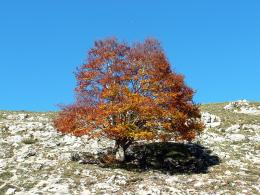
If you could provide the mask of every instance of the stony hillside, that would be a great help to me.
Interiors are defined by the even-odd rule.
[[[201,105],[202,117],[206,127],[205,131],[195,140],[191,143],[138,143],[128,150],[128,161],[123,165],[111,167],[107,166],[98,158],[104,154],[113,147],[113,141],[102,138],[94,140],[85,136],[78,138],[73,136],[65,135],[56,132],[52,125],[52,120],[56,113],[41,113],[0,111],[0,194],[121,194],[251,194],[260,194],[260,188],[260,103],[250,103],[244,100],[237,102]]]

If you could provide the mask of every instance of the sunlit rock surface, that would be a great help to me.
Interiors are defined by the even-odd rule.
[[[250,102],[246,100],[240,100],[232,102],[231,102],[225,106],[224,107],[225,110],[230,110],[237,113],[241,113],[254,115],[260,115],[260,106],[256,106],[252,104],[250,104]]]

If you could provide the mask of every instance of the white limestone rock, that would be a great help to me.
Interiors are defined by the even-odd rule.
[[[244,99],[245,100],[240,100],[232,102],[231,102],[224,107],[225,110],[228,110],[237,109],[243,106],[249,106],[249,102],[248,101]]]
[[[259,131],[260,129],[260,125],[252,124],[243,124],[242,127],[242,129],[250,129],[254,131]]]
[[[6,191],[5,195],[10,195],[15,193],[16,189],[14,188],[10,188]]]
[[[24,113],[20,113],[18,114],[11,114],[6,116],[6,119],[11,120],[17,120],[21,121],[27,118],[28,116],[29,115]]]
[[[206,133],[202,133],[204,134],[200,135],[199,139],[204,141],[205,143],[209,143],[209,144],[217,142],[222,142],[226,141],[225,137],[222,136],[218,134],[214,133],[209,133],[211,134]]]
[[[201,116],[201,118],[203,122],[206,126],[207,127],[216,127],[220,125],[221,124],[221,120],[220,117],[217,116],[209,113],[207,112],[203,112]]]
[[[5,168],[7,165],[7,163],[4,159],[0,159],[0,170]]]
[[[238,124],[234,124],[236,125],[233,125],[229,127],[225,130],[225,132],[230,133],[238,133],[240,130],[240,125]]]
[[[234,142],[235,141],[241,141],[245,140],[246,137],[242,134],[230,134],[226,136],[228,138],[226,139],[230,139],[229,140]]]
[[[260,110],[259,107],[258,107],[251,105],[250,105],[249,101],[245,100],[239,100],[237,101],[231,102],[225,106],[224,107],[225,110],[229,110],[234,112],[237,113],[241,113],[254,115],[258,115],[260,114]]]
[[[17,143],[22,141],[23,139],[24,138],[20,135],[14,135],[10,137],[6,140],[9,142]]]

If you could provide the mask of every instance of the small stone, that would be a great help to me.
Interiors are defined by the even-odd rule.
[[[232,135],[228,135],[228,139],[230,139],[232,141],[241,141],[245,139],[245,136],[241,134],[230,134]]]
[[[18,143],[16,142],[21,142],[23,138],[21,138],[23,137],[19,135],[15,135],[9,138],[10,143],[11,142]]]
[[[86,189],[84,189],[81,194],[84,195],[91,195],[92,194],[90,190]]]
[[[5,194],[8,195],[15,194],[13,193],[17,190],[14,188],[9,188],[6,192]]]
[[[2,168],[6,168],[5,167],[7,163],[2,159],[0,159],[0,169]]]
[[[196,182],[194,185],[194,187],[201,187],[203,184],[203,182],[199,181],[200,182]]]
[[[240,130],[240,125],[238,124],[234,124],[236,125],[233,125],[227,128],[225,131],[230,133],[231,131],[233,133],[241,131]]]
[[[78,170],[77,170],[73,173],[76,175],[80,175],[82,173]]]
[[[42,169],[44,166],[43,164],[33,164],[32,167],[32,169],[37,171]]]
[[[229,176],[229,175],[233,174],[228,170],[224,172],[226,173],[225,174]]]
[[[24,158],[28,158],[32,156],[35,156],[36,155],[36,151],[32,150],[28,151],[24,156]]]

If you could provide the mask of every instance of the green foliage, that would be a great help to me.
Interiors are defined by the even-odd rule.
[[[31,138],[26,138],[22,140],[22,143],[27,144],[33,144],[37,142],[37,139]]]

